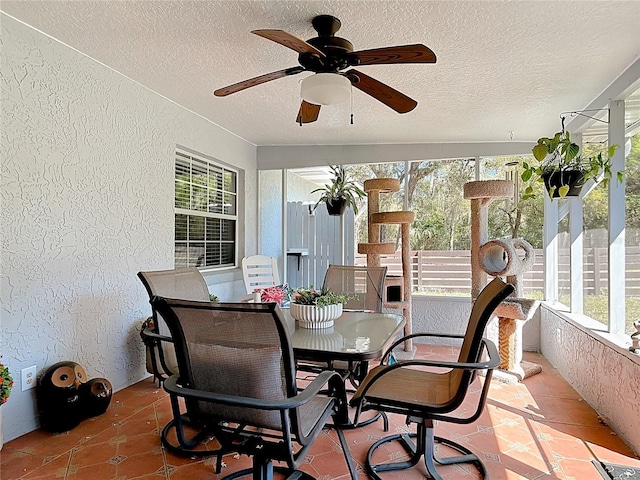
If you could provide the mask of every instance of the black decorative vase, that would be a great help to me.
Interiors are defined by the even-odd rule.
[[[347,206],[347,199],[340,197],[338,198],[333,198],[327,201],[326,202],[327,210],[330,215],[334,216],[338,216],[342,215],[345,211]]]
[[[565,197],[574,197],[579,196],[584,183],[584,175],[582,171],[576,170],[570,170],[556,171],[543,172],[541,176],[548,192],[554,187],[552,198],[561,198],[559,191],[560,187],[568,185],[569,189]]]

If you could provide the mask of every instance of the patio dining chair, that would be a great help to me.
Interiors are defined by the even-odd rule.
[[[200,271],[196,267],[166,270],[148,271],[140,271],[137,275],[146,289],[150,299],[156,296],[198,301],[209,301],[210,297],[207,285]],[[152,306],[152,326],[143,327],[141,335],[146,347],[146,363],[147,371],[152,374],[160,383],[169,376],[178,372],[178,367],[173,342],[163,317]]]
[[[382,312],[383,304],[383,292],[387,270],[386,266],[378,267],[341,265],[330,264],[324,277],[323,289],[336,293],[346,293],[354,296],[342,307],[347,310],[370,311],[376,313]],[[355,364],[343,361],[334,361],[327,363],[305,361],[298,364],[301,371],[316,373],[321,370],[329,368],[340,373],[351,382],[355,388],[366,375],[368,370],[368,362],[359,362]]]
[[[236,452],[253,456],[253,467],[224,477],[229,479],[251,474],[255,480],[267,480],[273,477],[274,461],[284,462],[286,467],[274,468],[292,478],[309,479],[309,475],[297,470],[309,449],[330,416],[337,425],[348,422],[346,397],[341,377],[333,372],[324,372],[301,392],[296,387],[293,354],[286,324],[278,307],[273,303],[247,303],[225,304],[176,300],[155,297],[152,303],[165,319],[175,342],[180,375],[175,375],[164,381],[164,388],[170,395],[174,424],[179,442],[188,445],[190,441],[185,432],[185,425],[194,426],[213,435],[221,446],[215,473],[220,473],[222,453]],[[343,451],[348,464],[350,460],[348,448],[343,442]]]
[[[371,409],[407,415],[407,424],[414,423],[418,426],[416,433],[403,433],[391,435],[380,439],[371,446],[366,456],[366,468],[372,478],[381,479],[379,473],[410,468],[416,465],[423,458],[428,473],[433,480],[442,480],[434,464],[447,465],[472,462],[486,479],[486,470],[480,459],[467,448],[450,440],[434,436],[434,421],[458,423],[471,423],[478,419],[484,408],[494,368],[500,364],[500,358],[495,346],[490,340],[483,338],[483,332],[496,307],[513,292],[514,287],[496,277],[481,292],[474,302],[465,335],[415,333],[399,340],[387,350],[380,365],[370,371],[350,401],[351,406],[356,408],[355,423],[357,424],[360,412]],[[415,360],[400,360],[392,364],[388,361],[393,348],[403,343],[405,339],[418,337],[456,339],[461,342],[457,361]],[[410,457],[408,461],[385,463],[374,463],[373,455],[378,448],[391,442],[399,442]],[[484,372],[486,376],[475,409],[468,407],[474,413],[466,414],[467,408],[456,411],[466,399],[470,384],[476,377],[478,372]],[[443,458],[435,458],[436,443],[446,446],[462,455]],[[484,352],[488,353],[488,360],[482,360]],[[416,439],[417,445],[411,440]]]
[[[274,286],[281,284],[280,283],[276,259],[272,257],[261,255],[253,255],[242,259],[241,264],[246,292],[249,295],[253,294],[256,289],[261,289]]]
[[[383,303],[383,293],[385,280],[387,272],[387,267],[354,266],[348,265],[335,265],[331,264],[328,268],[324,279],[323,288],[331,291],[335,293],[347,293],[355,296],[355,298],[349,300],[344,306],[345,309],[369,311],[378,313],[382,311]]]

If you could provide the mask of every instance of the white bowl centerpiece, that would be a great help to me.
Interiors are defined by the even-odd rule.
[[[298,321],[300,327],[307,328],[324,328],[333,327],[335,319],[341,316],[343,304],[354,297],[347,294],[337,294],[325,289],[320,290],[310,289],[298,289],[294,291],[290,307],[291,316]]]

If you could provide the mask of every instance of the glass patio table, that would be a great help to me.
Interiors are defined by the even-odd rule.
[[[403,315],[357,311],[343,311],[342,315],[335,320],[333,327],[321,329],[310,329],[301,327],[291,315],[288,308],[282,308],[287,323],[292,346],[299,370],[305,371],[334,370],[341,374],[345,381],[349,379],[355,385],[366,376],[368,361],[381,359],[384,352],[396,339],[403,330],[405,322]],[[371,417],[355,426],[350,419],[348,424],[341,425],[336,431],[342,442],[346,442],[342,430],[366,425],[380,418],[381,414],[377,412]],[[356,468],[350,455],[344,454],[353,480],[358,478]],[[388,420],[384,417],[384,430],[388,430]],[[315,364],[305,362],[319,362]]]
[[[337,361],[345,361],[353,364],[380,359],[385,350],[390,346],[403,329],[405,321],[402,315],[387,313],[377,313],[358,311],[343,311],[342,315],[335,320],[333,327],[321,329],[310,329],[301,327],[291,316],[288,308],[283,308],[283,313],[288,325],[292,346],[297,360],[304,360],[330,363]]]

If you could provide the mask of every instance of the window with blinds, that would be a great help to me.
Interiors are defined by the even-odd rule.
[[[236,247],[238,218],[237,213],[237,189],[238,173],[225,166],[176,150],[175,175],[175,267],[227,267],[236,265]]]

